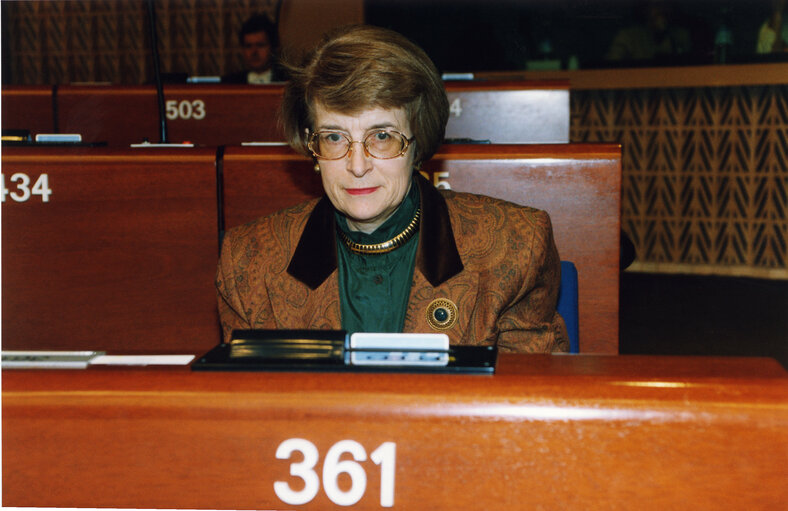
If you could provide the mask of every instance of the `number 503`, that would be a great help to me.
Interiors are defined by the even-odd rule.
[[[343,506],[351,506],[358,502],[364,495],[367,485],[367,475],[360,462],[367,461],[367,453],[362,445],[352,440],[342,440],[331,447],[326,454],[323,464],[322,473],[323,487],[327,497],[335,504]],[[320,485],[320,478],[314,469],[319,459],[318,449],[308,439],[292,438],[281,443],[277,449],[275,458],[285,460],[290,459],[295,452],[300,452],[304,461],[290,463],[290,474],[303,480],[304,488],[295,492],[286,481],[278,481],[274,482],[274,490],[278,498],[289,505],[300,505],[308,503],[317,495]],[[384,442],[370,454],[371,461],[380,466],[380,506],[385,507],[393,507],[394,500],[396,444],[392,442]],[[349,489],[344,490],[339,487],[338,480],[341,473],[347,474],[351,482]],[[340,459],[345,452],[351,455],[352,459]]]

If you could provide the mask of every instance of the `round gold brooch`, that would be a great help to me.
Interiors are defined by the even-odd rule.
[[[432,301],[427,308],[427,321],[432,328],[438,330],[447,330],[453,327],[457,321],[458,311],[456,304],[450,300],[445,298],[439,298]]]

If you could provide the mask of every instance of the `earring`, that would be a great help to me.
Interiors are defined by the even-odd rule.
[[[319,174],[321,170],[320,167],[319,163],[315,163],[314,168],[315,173]]]

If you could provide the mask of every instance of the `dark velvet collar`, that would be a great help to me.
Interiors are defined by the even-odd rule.
[[[414,179],[418,181],[422,214],[416,258],[416,266],[432,286],[437,286],[462,271],[463,265],[456,246],[446,202],[438,190],[419,174],[415,174]],[[308,220],[287,270],[288,274],[308,285],[312,289],[319,287],[337,267],[336,244],[336,222],[334,216],[334,208],[325,194],[317,203]]]

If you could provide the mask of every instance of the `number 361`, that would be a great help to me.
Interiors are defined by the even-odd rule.
[[[366,472],[360,463],[367,460],[367,455],[363,446],[354,440],[342,440],[331,447],[325,457],[322,470],[323,488],[328,498],[337,505],[350,506],[358,502],[363,496],[366,490],[367,482]],[[319,459],[318,451],[314,444],[305,439],[293,438],[281,443],[276,452],[276,459],[290,459],[294,452],[300,452],[304,461],[290,463],[290,474],[303,480],[304,488],[298,491],[292,490],[288,482],[278,480],[274,484],[274,490],[278,498],[290,505],[301,505],[309,502],[319,493],[320,479],[314,469]],[[373,462],[381,467],[380,506],[385,507],[392,507],[394,503],[394,496],[396,444],[392,442],[385,442],[369,455]],[[338,478],[343,472],[350,477],[351,483],[349,490],[342,490],[338,484]],[[344,453],[349,453],[353,459],[339,460]]]

